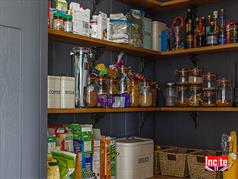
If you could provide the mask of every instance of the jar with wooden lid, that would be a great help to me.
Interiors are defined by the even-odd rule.
[[[89,76],[88,78],[86,92],[86,107],[96,107],[97,105],[97,91],[96,78],[92,76]]]
[[[203,75],[203,90],[216,90],[216,83],[217,77],[216,73],[208,72],[208,73]]]
[[[158,84],[158,82],[154,81],[151,82],[152,97],[152,106],[155,107],[156,107],[157,101],[157,94],[159,89]]]
[[[193,85],[194,83],[194,85],[198,84],[202,84],[203,82],[202,71],[203,70],[197,67],[195,67],[189,70],[189,72],[188,83]]]
[[[202,106],[205,107],[215,107],[216,105],[216,90],[203,90],[203,99]]]
[[[187,107],[188,105],[188,97],[189,99],[188,92],[188,87],[184,85],[177,85],[176,87],[177,95],[176,106],[181,107]]]
[[[135,79],[131,79],[131,88],[130,99],[131,99],[130,103],[130,107],[138,107],[140,105],[139,102],[139,96],[140,98],[139,92],[140,94],[139,89],[139,82],[138,80],[134,78]]]
[[[152,99],[152,93],[151,86],[151,82],[147,80],[144,80],[141,85],[140,94],[140,106],[143,107],[151,107],[153,102]]]
[[[118,79],[112,78],[110,78],[109,81],[109,94],[112,95],[117,95],[119,93],[118,86]]]
[[[217,81],[217,94],[216,105],[219,107],[228,107],[232,106],[233,102],[232,89],[231,85],[231,81],[232,80],[223,78],[218,80]]]
[[[188,80],[189,70],[184,68],[180,68],[182,69],[177,69],[176,72],[176,84],[180,85],[184,85],[188,84]]]
[[[201,106],[203,101],[202,94],[202,87],[197,85],[193,85],[189,87],[189,106],[194,107],[199,107]]]

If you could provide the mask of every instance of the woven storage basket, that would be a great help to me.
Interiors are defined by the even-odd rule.
[[[160,163],[159,156],[159,151],[165,150],[167,149],[171,149],[175,147],[167,146],[161,146],[157,145],[155,146],[154,157],[154,174],[155,176],[160,175],[161,175]]]
[[[190,178],[197,179],[197,178],[204,179],[211,179],[222,178],[222,172],[210,172],[206,171],[204,167],[205,163],[205,156],[219,156],[223,154],[221,152],[211,151],[213,150],[208,150],[206,151],[200,151],[191,153],[187,155],[188,164],[189,170]]]
[[[187,161],[187,154],[191,153],[192,152],[197,151],[197,149],[176,148],[172,149],[171,149],[159,151],[159,157],[160,161],[161,173],[163,175],[179,177],[185,177],[189,176]]]

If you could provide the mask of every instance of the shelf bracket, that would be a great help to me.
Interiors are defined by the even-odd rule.
[[[198,113],[196,112],[191,112],[190,115],[194,123],[194,128],[197,129],[198,129]]]
[[[146,112],[139,112],[139,135],[141,135],[141,132],[144,126],[145,122]]]
[[[92,113],[91,116],[91,122],[93,126],[96,124],[97,124],[98,120],[103,119],[105,117],[105,113]]]
[[[190,54],[190,58],[194,67],[198,67],[197,61],[198,61],[197,55],[195,54]]]
[[[141,57],[140,60],[140,72],[143,74],[145,70],[145,61],[144,57]]]

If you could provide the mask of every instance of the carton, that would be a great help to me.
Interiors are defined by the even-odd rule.
[[[97,18],[97,36],[98,36],[97,38],[105,40],[107,40],[107,22],[108,24],[107,14],[103,13],[104,12],[99,12],[99,14]]]
[[[73,77],[61,77],[61,108],[74,108],[75,106],[75,78]]]
[[[86,153],[92,153],[92,125],[81,125],[82,136],[83,146],[83,152]]]
[[[61,81],[60,77],[56,76],[48,76],[48,108],[60,108],[61,106]]]
[[[93,142],[93,163],[92,170],[96,178],[97,179],[101,178],[100,177],[100,140],[94,139]]]

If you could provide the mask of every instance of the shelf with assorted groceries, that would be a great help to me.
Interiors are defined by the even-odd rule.
[[[184,68],[176,70],[176,81],[167,83],[164,92],[164,107],[157,107],[159,83],[147,78],[141,73],[133,71],[131,67],[125,64],[123,58],[124,53],[142,56],[162,56],[196,54],[215,52],[238,49],[238,38],[235,30],[238,23],[228,23],[226,27],[226,36],[217,31],[217,10],[206,24],[201,22],[202,17],[197,20],[197,32],[193,31],[192,24],[192,13],[189,9],[186,24],[192,28],[186,29],[186,35],[183,30],[185,21],[182,17],[176,18],[171,29],[165,24],[144,17],[144,12],[132,8],[125,14],[111,14],[109,19],[106,13],[101,12],[97,15],[90,15],[90,10],[82,7],[77,3],[71,2],[68,9],[67,1],[57,0],[56,9],[49,7],[49,39],[81,46],[73,48],[71,52],[74,77],[62,76],[48,76],[48,114],[88,113],[119,112],[193,111],[198,112],[238,112],[238,101],[234,100],[231,80],[222,77],[218,78],[218,74],[211,72],[204,72],[200,67],[193,67],[189,69]],[[154,146],[153,140],[135,137],[116,139],[112,137],[102,135],[100,130],[89,124],[70,123],[60,126],[48,126],[48,179],[71,178],[79,179],[112,178],[127,178],[132,175],[136,178],[151,178],[154,174],[160,178],[165,178],[165,176],[200,178],[217,178],[223,174],[219,172],[204,172],[204,165],[205,155],[220,156],[221,152],[168,146]],[[224,178],[227,179],[237,174],[238,168],[237,160],[233,158],[237,151],[237,141],[235,131],[228,135],[222,134],[222,149],[223,155],[228,156],[231,167],[228,171],[224,173]],[[106,47],[106,49],[120,52],[114,63],[108,66],[104,64],[98,64],[92,65],[95,60],[95,50],[91,47]],[[218,18],[223,19],[222,14]]]

